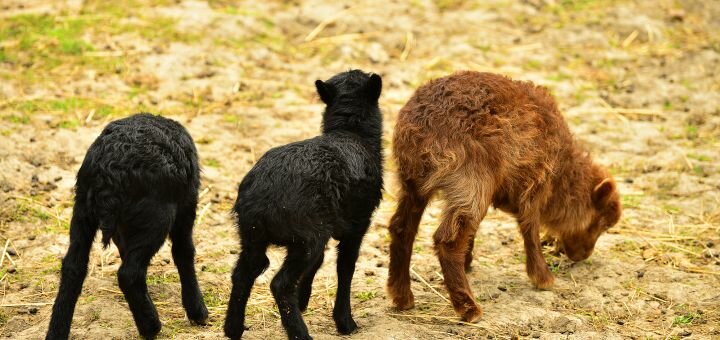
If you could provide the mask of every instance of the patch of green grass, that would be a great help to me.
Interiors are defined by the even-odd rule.
[[[671,204],[663,204],[663,210],[671,214],[677,214],[681,212],[683,210],[679,207]]]
[[[229,273],[232,269],[228,266],[224,265],[220,265],[216,266],[211,264],[210,265],[206,265],[203,270],[205,272],[213,273],[218,274],[224,274]]]
[[[365,292],[360,292],[355,295],[356,298],[362,302],[364,302],[372,299],[376,296],[376,292],[374,291],[363,291]]]
[[[693,153],[688,153],[687,156],[692,159],[699,160],[697,161],[709,162],[713,160],[709,157],[705,155]]]
[[[153,274],[148,274],[146,280],[147,284],[151,285],[155,285],[171,283],[179,283],[180,281],[179,277],[177,273],[155,273]]]
[[[61,261],[54,255],[50,254],[45,256],[41,260],[43,267],[42,274],[56,274],[60,272],[61,268]]]
[[[17,124],[28,124],[30,120],[28,116],[24,115],[19,115],[12,114],[8,115],[3,115],[2,119],[9,122]]]
[[[89,20],[80,19],[66,20],[57,20],[53,17],[45,14],[41,15],[28,14],[6,18],[0,26],[0,40],[19,40],[19,51],[35,51],[31,55],[49,56],[54,54],[69,55],[79,55],[86,51],[90,51],[94,49],[91,44],[83,40],[82,36],[88,27]]]
[[[220,162],[218,160],[210,158],[204,160],[204,165],[211,167],[216,168],[220,166]]]
[[[223,117],[223,121],[229,123],[235,124],[239,124],[241,122],[241,118],[237,115],[231,114],[224,114]]]
[[[673,325],[683,325],[690,324],[692,323],[694,319],[696,319],[698,315],[694,313],[690,312],[676,317],[673,321]]]
[[[625,208],[638,208],[640,207],[641,199],[641,195],[622,195],[621,198],[622,206]]]
[[[543,63],[539,62],[541,61],[534,60],[530,59],[532,60],[528,60],[524,63],[524,67],[527,69],[532,70],[540,70],[542,67]]]
[[[80,123],[77,119],[68,119],[70,120],[65,120],[61,121],[58,125],[59,128],[68,129],[77,129],[75,128],[79,127]]]
[[[698,128],[696,125],[692,124],[687,124],[685,127],[685,137],[691,140],[696,139],[698,136]]]
[[[695,175],[703,177],[706,176],[705,169],[700,165],[694,165],[693,167],[693,171]]]
[[[204,291],[203,296],[206,306],[210,308],[214,308],[224,306],[226,305],[229,297],[218,289],[214,287],[210,287],[210,288]]]

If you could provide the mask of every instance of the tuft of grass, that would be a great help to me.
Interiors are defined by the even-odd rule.
[[[179,283],[180,281],[179,277],[177,273],[154,273],[152,274],[148,274],[146,280],[147,284],[152,285],[156,285],[172,283]]]
[[[685,135],[687,139],[693,140],[697,138],[698,136],[698,128],[696,125],[692,124],[687,124],[685,127]]]
[[[211,167],[216,168],[220,166],[220,162],[218,160],[210,158],[206,159],[205,158],[204,165]]]
[[[621,198],[622,206],[626,208],[638,208],[640,207],[641,195],[622,195]]]
[[[377,296],[375,291],[363,291],[365,292],[360,292],[355,295],[356,298],[362,302],[365,302],[370,300]]]
[[[229,297],[224,293],[217,288],[211,287],[204,291],[203,295],[205,303],[207,307],[212,308],[222,307],[226,305]]]
[[[13,114],[9,115],[3,115],[2,119],[9,122],[17,124],[28,124],[30,120],[28,116],[24,115],[20,115]]]
[[[691,324],[698,316],[697,314],[690,312],[676,317],[673,321],[673,325],[682,325]]]

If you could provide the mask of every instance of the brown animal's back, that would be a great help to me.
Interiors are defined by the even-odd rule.
[[[467,166],[492,176],[495,180],[493,192],[502,187],[505,195],[516,196],[522,194],[529,194],[535,183],[547,180],[561,154],[574,151],[574,142],[567,126],[558,110],[555,102],[546,89],[528,82],[515,81],[497,74],[466,71],[433,80],[419,88],[400,112],[395,131],[393,149],[401,167],[401,177],[404,172],[413,178],[424,178],[431,183],[451,175]],[[498,197],[499,202],[506,200]]]

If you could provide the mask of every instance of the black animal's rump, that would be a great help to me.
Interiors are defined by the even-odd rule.
[[[381,146],[382,118],[378,105],[382,84],[379,75],[369,75],[357,69],[336,75],[325,82],[318,80],[316,86],[321,99],[328,105],[323,116],[323,128],[320,136],[271,149],[262,156],[241,182],[234,208],[240,233],[242,250],[232,277],[233,287],[229,303],[225,328],[225,335],[236,340],[244,332],[244,316],[247,300],[254,281],[270,264],[265,254],[268,244],[287,246],[288,256],[270,285],[279,308],[282,322],[290,339],[310,339],[308,332],[300,314],[307,306],[314,276],[323,261],[324,249],[330,237],[339,240],[337,269],[339,283],[333,315],[339,332],[347,335],[357,328],[350,311],[350,285],[362,239],[369,226],[371,216],[381,200],[382,182],[382,150]]]
[[[178,122],[158,116],[142,113],[112,122],[102,132],[89,149],[78,173],[75,191],[75,202],[70,229],[70,245],[62,264],[60,288],[53,308],[47,339],[64,339],[68,338],[74,309],[86,275],[90,249],[97,230],[102,229],[102,243],[107,246],[111,238],[118,247],[122,261],[118,274],[118,281],[131,310],[140,334],[151,339],[160,331],[161,325],[155,308],[148,294],[145,281],[148,263],[169,235],[173,243],[172,254],[181,279],[183,304],[190,319],[203,325],[208,316],[197,281],[194,268],[194,249],[192,233],[198,196],[199,172],[197,153],[191,136]]]

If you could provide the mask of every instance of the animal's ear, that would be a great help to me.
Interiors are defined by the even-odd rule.
[[[369,80],[364,87],[363,90],[368,99],[374,102],[378,100],[380,96],[382,89],[382,80],[380,76],[376,74],[372,74]]]
[[[316,80],[315,85],[318,93],[322,101],[328,105],[332,102],[335,97],[337,93],[336,89],[331,85],[324,82],[320,80]]]
[[[614,181],[610,178],[605,178],[602,182],[597,185],[593,190],[592,197],[594,203],[598,206],[602,206],[606,204],[609,200],[611,195],[616,189],[616,185]]]

